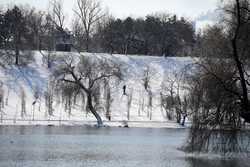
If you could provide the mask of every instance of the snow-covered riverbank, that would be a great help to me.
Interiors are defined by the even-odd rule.
[[[112,103],[111,106],[111,120],[115,122],[108,122],[105,113],[105,109],[101,107],[99,111],[98,111],[107,126],[123,126],[123,120],[128,120],[128,96],[124,96],[122,88],[125,84],[127,87],[127,92],[132,98],[132,102],[129,111],[129,115],[130,127],[180,127],[179,125],[167,119],[166,113],[161,106],[161,100],[162,84],[165,79],[173,79],[176,73],[180,72],[185,67],[193,62],[194,58],[182,57],[172,57],[168,58],[152,56],[120,55],[98,54],[82,53],[83,56],[96,57],[102,59],[109,59],[117,63],[121,64],[124,72],[124,78],[118,85],[114,85],[111,90]],[[46,100],[45,100],[52,69],[47,68],[42,55],[38,52],[34,51],[34,61],[26,66],[21,67],[9,66],[0,69],[0,76],[2,84],[1,92],[2,92],[4,101],[0,114],[0,120],[3,120],[3,125],[51,125],[49,124],[58,125],[62,124],[73,125],[95,124],[95,119],[91,113],[87,113],[81,103],[74,104],[70,115],[65,109],[65,105],[55,96],[53,100],[53,115],[49,115],[46,106]],[[149,99],[148,94],[143,85],[143,79],[145,71],[149,68],[150,70],[150,88],[152,92],[152,107],[148,108]],[[78,53],[70,53],[57,52],[53,53],[55,57],[64,56],[79,56]],[[25,114],[22,115],[22,95],[25,100]],[[39,96],[39,100],[35,100],[35,96]],[[102,97],[99,102],[102,106]]]
[[[3,120],[3,121],[0,125],[1,126],[49,126],[94,126],[96,125],[96,121],[85,121],[65,120],[34,120],[36,121],[30,120],[22,120],[24,119],[14,120],[10,119],[8,120]],[[126,125],[130,128],[136,127],[134,128],[171,128],[176,129],[189,128],[191,124],[189,122],[184,126],[182,126],[173,121],[125,121],[104,121],[104,126],[109,127],[125,127]]]

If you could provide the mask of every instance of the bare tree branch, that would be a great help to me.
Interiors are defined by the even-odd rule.
[[[84,31],[86,37],[86,41],[85,46],[86,44],[86,50],[89,51],[89,46],[90,38],[94,28],[95,24],[102,18],[103,18],[104,14],[102,14],[102,11],[100,2],[96,0],[77,0],[77,9],[73,9],[74,12],[79,19],[83,27],[83,31]]]

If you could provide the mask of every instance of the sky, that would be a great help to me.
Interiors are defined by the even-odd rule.
[[[216,17],[211,17],[211,13],[212,15],[216,9],[218,5],[218,0],[101,0],[103,8],[108,10],[114,17],[123,18],[130,16],[135,17],[143,17],[149,14],[160,12],[164,12],[173,13],[180,17],[183,16],[189,19],[197,21],[198,29],[208,23],[213,23]],[[49,0],[0,0],[0,6],[6,7],[15,4],[30,5],[28,6],[34,7],[38,9],[44,10],[48,9]],[[65,13],[67,13],[67,22],[69,23],[73,14],[72,10],[75,5],[75,0],[63,0]]]

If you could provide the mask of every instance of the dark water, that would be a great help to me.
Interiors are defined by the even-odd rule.
[[[222,159],[216,156],[203,156],[187,155],[177,149],[184,143],[187,134],[187,130],[165,129],[141,129],[133,128],[129,129],[115,128],[103,128],[99,129],[95,128],[79,127],[48,127],[44,126],[38,127],[28,127],[22,126],[18,127],[4,126],[0,128],[0,167],[241,167],[250,166],[250,161],[247,157],[239,159]]]

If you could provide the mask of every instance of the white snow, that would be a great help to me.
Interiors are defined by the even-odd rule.
[[[172,57],[168,58],[152,56],[130,55],[118,55],[102,54],[82,53],[82,55],[109,59],[123,65],[122,66],[125,72],[124,75],[124,80],[116,86],[112,87],[112,101],[111,112],[112,122],[106,121],[105,114],[102,110],[100,114],[106,125],[113,126],[118,126],[123,125],[123,120],[127,121],[127,104],[128,96],[124,96],[122,88],[126,84],[128,94],[134,93],[130,112],[130,119],[128,123],[130,127],[179,127],[179,125],[173,122],[167,120],[164,112],[160,106],[160,96],[162,81],[164,80],[164,76],[172,77],[187,65],[191,64],[194,60],[188,57]],[[51,72],[46,66],[40,53],[35,51],[34,54],[35,61],[27,66],[25,67],[8,66],[0,69],[0,79],[3,83],[4,99],[4,107],[0,115],[1,122],[0,124],[7,125],[78,125],[91,124],[95,123],[95,119],[90,112],[88,115],[82,108],[80,104],[73,107],[72,116],[65,112],[64,105],[55,100],[53,104],[54,112],[54,116],[49,116],[46,111],[45,104],[44,93],[46,90]],[[153,97],[152,120],[149,119],[147,115],[148,108],[147,107],[148,95],[144,88],[142,79],[144,74],[144,71],[148,66],[151,70],[152,78],[150,82]],[[26,100],[26,114],[22,119],[21,114],[21,90],[24,89]],[[41,101],[32,106],[34,99],[34,94],[37,90],[41,95]],[[53,53],[58,56],[65,56],[68,54],[78,55],[78,53],[69,53],[57,52]],[[140,104],[144,101],[145,105],[143,110]]]

